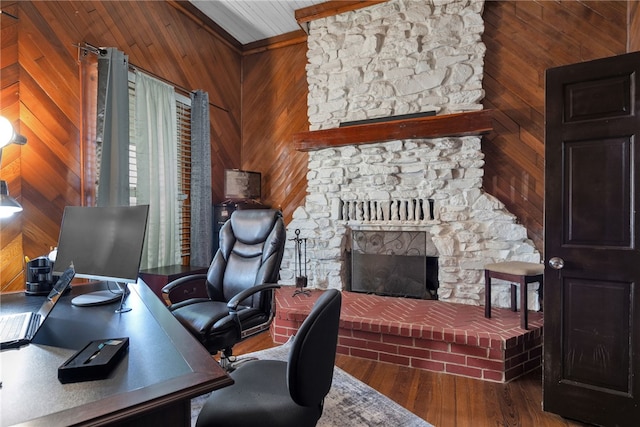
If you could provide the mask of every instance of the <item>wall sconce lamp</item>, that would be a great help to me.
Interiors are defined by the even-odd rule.
[[[13,198],[9,195],[7,182],[3,180],[0,180],[0,219],[9,217],[16,213],[21,212],[23,209],[21,205]]]
[[[11,123],[7,118],[0,116],[0,163],[2,156],[2,149],[7,145],[14,143],[20,145],[26,144],[27,140],[24,136],[16,133]],[[9,194],[7,182],[3,180],[0,180],[0,218],[6,218],[11,216],[15,213],[19,212],[23,210],[22,206],[13,198]]]

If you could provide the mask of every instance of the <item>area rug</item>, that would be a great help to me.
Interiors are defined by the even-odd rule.
[[[335,366],[332,387],[325,400],[323,414],[316,426],[323,427],[340,427],[344,426],[353,427],[380,426],[428,427],[432,425],[418,417],[379,392]],[[283,345],[262,351],[239,356],[240,359],[251,358],[277,360],[286,360],[290,346],[291,341]],[[202,407],[208,395],[204,395],[191,400],[191,422],[193,427]]]

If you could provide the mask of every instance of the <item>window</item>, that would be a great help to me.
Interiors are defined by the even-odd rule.
[[[97,203],[101,159],[104,113],[99,111],[104,101],[104,87],[108,73],[103,73],[101,78],[101,71],[108,71],[108,62],[111,56],[104,53],[120,53],[114,48],[99,48],[86,43],[78,48],[82,89],[82,107],[83,111],[81,131],[82,144],[80,152],[81,162],[81,182],[82,205],[92,206]],[[176,96],[177,128],[178,136],[177,159],[178,215],[176,227],[179,238],[176,258],[182,260],[182,264],[188,265],[190,261],[192,240],[191,235],[191,151],[191,95],[189,91],[181,88],[174,89]],[[135,141],[131,140],[129,148],[129,172],[131,204],[136,204],[136,190],[137,186]],[[135,85],[133,69],[137,68],[129,64],[126,56],[123,57],[129,69],[129,115],[135,114]],[[130,126],[135,125],[135,117],[130,117]],[[138,70],[153,77],[154,75],[138,68]],[[136,135],[133,131],[129,135]]]
[[[190,256],[190,222],[191,218],[190,209],[191,161],[191,99],[176,92],[177,127],[178,135],[178,154],[177,163],[178,173],[179,211],[177,227],[179,231],[180,241],[180,257],[184,260]],[[129,73],[129,101],[130,123],[129,168],[130,190],[130,205],[137,205],[136,191],[137,188],[135,134],[134,128],[135,122],[135,82],[133,73]]]

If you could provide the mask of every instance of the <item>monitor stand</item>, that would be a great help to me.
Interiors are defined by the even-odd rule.
[[[91,292],[77,296],[71,300],[72,305],[83,307],[101,305],[109,304],[123,299],[124,293],[123,288],[116,283],[117,289],[112,290],[110,289]],[[110,287],[109,282],[103,282],[109,287]]]

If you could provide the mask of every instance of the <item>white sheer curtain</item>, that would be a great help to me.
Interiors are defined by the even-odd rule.
[[[180,264],[178,222],[177,154],[177,117],[175,92],[173,87],[136,70],[135,121],[135,132],[137,183],[137,205],[149,204],[150,208],[146,236],[146,243],[143,251],[140,269],[151,268],[168,265]]]

